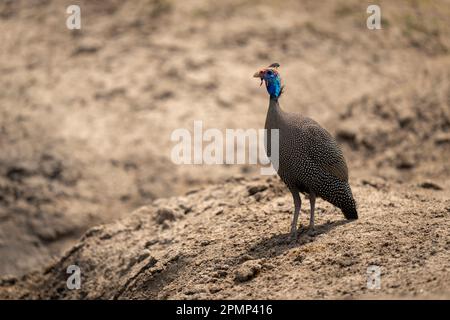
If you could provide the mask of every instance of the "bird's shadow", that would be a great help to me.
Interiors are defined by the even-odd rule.
[[[249,250],[243,255],[250,255],[256,259],[267,258],[272,258],[281,255],[286,251],[296,247],[299,247],[307,243],[314,241],[315,237],[328,232],[337,227],[352,222],[349,220],[340,220],[334,222],[317,225],[315,227],[313,236],[308,235],[308,227],[303,226],[298,229],[296,239],[291,239],[290,234],[288,233],[275,235],[269,238],[265,238],[249,248]]]

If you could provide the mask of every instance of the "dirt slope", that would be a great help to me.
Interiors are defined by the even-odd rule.
[[[15,279],[3,280],[0,297],[13,298],[43,298],[71,299],[75,298],[132,299],[247,299],[251,298],[266,299],[400,297],[419,297],[450,298],[450,199],[441,191],[426,189],[412,185],[391,183],[381,180],[357,180],[353,182],[361,219],[347,224],[340,212],[323,201],[318,202],[317,232],[315,236],[307,236],[304,227],[296,242],[290,242],[287,235],[291,217],[291,198],[278,179],[259,179],[251,181],[238,178],[180,197],[159,200],[134,212],[131,216],[112,224],[90,229],[72,249],[44,272],[29,275],[20,280]],[[66,289],[66,268],[73,263],[81,268],[81,290]],[[366,271],[369,265],[381,266],[381,290],[368,290]],[[303,209],[301,217],[302,225],[307,222],[306,213]]]
[[[256,79],[250,78],[256,69],[277,61],[287,89],[281,101],[284,109],[312,117],[337,137],[344,150],[352,178],[357,185],[364,181],[381,181],[389,187],[376,189],[380,200],[402,195],[405,205],[397,210],[410,210],[410,214],[441,209],[431,198],[450,194],[450,46],[450,1],[380,1],[383,30],[371,31],[365,26],[367,2],[356,0],[298,1],[230,0],[215,2],[204,0],[181,1],[163,0],[81,0],[82,30],[72,32],[65,27],[66,9],[73,1],[47,0],[0,1],[0,205],[0,276],[20,276],[34,270],[41,270],[73,246],[89,228],[118,220],[161,197],[179,196],[192,189],[224,182],[222,189],[232,191],[224,179],[239,173],[249,179],[259,174],[257,166],[179,166],[172,163],[170,133],[179,128],[192,129],[194,120],[202,120],[205,128],[263,128],[268,98]],[[366,220],[383,207],[365,194],[366,185],[357,187]],[[415,231],[425,226],[418,217],[405,227]],[[416,189],[418,185],[434,186],[436,191]],[[416,192],[426,192],[423,203],[416,198]],[[287,233],[287,210],[281,231]],[[204,238],[205,234],[198,232],[191,237]],[[194,200],[193,206],[207,206]],[[272,242],[276,251],[281,246]]]

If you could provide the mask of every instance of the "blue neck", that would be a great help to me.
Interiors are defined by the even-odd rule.
[[[269,94],[271,99],[277,100],[281,93],[281,85],[280,80],[278,77],[274,77],[266,80],[266,88]]]

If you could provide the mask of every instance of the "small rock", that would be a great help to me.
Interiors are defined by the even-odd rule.
[[[197,193],[202,189],[196,188],[198,189],[194,189],[188,190],[185,194],[185,195],[189,195]]]
[[[220,270],[216,272],[215,276],[218,278],[223,278],[227,276],[228,272],[224,270]]]
[[[414,168],[416,164],[414,159],[410,156],[403,155],[399,157],[396,167],[398,168],[396,169],[410,169]]]
[[[61,161],[57,159],[56,160],[53,156],[45,154],[47,155],[43,155],[39,166],[41,171],[43,175],[50,179],[57,179],[61,177],[62,176],[63,166]]]
[[[254,259],[251,255],[247,254],[242,255],[239,259],[239,262],[243,263],[244,262],[249,260],[253,260]]]
[[[225,264],[217,264],[214,269],[217,270],[227,270],[229,269],[229,265]]]
[[[176,217],[175,213],[172,209],[166,208],[159,208],[156,213],[155,221],[159,224],[162,224],[167,221],[172,221],[176,220]]]
[[[405,128],[409,126],[412,122],[413,123],[415,115],[414,114],[410,109],[406,108],[401,108],[398,110],[398,114],[397,117],[398,123],[401,128]]]
[[[340,267],[348,267],[356,263],[355,262],[353,259],[349,258],[340,258],[342,259],[337,259],[336,261]]]
[[[144,250],[137,258],[137,261],[138,263],[141,262],[150,256],[150,252],[148,250]]]
[[[170,229],[170,225],[167,221],[163,221],[161,224],[163,230],[165,230]]]
[[[74,55],[89,54],[93,54],[97,52],[97,51],[101,49],[101,43],[93,39],[85,39],[80,43],[79,43],[77,47],[73,50],[72,54]]]
[[[101,240],[107,240],[112,238],[113,237],[113,233],[109,232],[105,232],[98,238]]]
[[[299,254],[301,255],[297,255],[294,259],[295,263],[296,262],[302,263],[304,261],[305,257],[303,254]]]
[[[248,281],[252,279],[258,274],[261,269],[261,265],[260,265],[259,261],[255,260],[245,261],[236,271],[235,274],[235,280],[238,282],[244,282]]]
[[[147,250],[145,250],[137,256],[136,256],[129,260],[128,266],[126,270],[128,270],[136,264],[137,264],[145,260],[150,257],[148,264],[152,265],[156,264],[157,260],[153,257],[151,257],[150,252]]]
[[[13,181],[20,181],[23,179],[22,178],[30,176],[32,173],[29,169],[22,166],[15,166],[8,168],[6,175],[7,178]]]
[[[192,295],[200,293],[204,293],[206,290],[204,287],[200,286],[194,286],[189,288],[188,288],[184,290],[184,294],[187,295]]]
[[[104,228],[103,226],[95,226],[90,229],[84,234],[84,238],[88,238],[98,234],[105,229]]]
[[[364,179],[361,181],[362,185],[367,185],[372,187],[376,189],[380,189],[386,186],[386,184],[384,180],[379,178],[372,178],[368,179]]]
[[[443,188],[437,184],[433,182],[428,181],[422,182],[424,183],[419,184],[419,187],[421,187],[425,189],[439,190],[443,190]]]
[[[158,243],[158,240],[157,239],[154,239],[147,241],[144,245],[145,248],[148,248]]]
[[[184,214],[187,214],[191,212],[192,210],[192,206],[184,205],[186,204],[181,203],[180,205],[179,203],[179,208],[181,208],[184,212]]]
[[[257,193],[264,191],[268,188],[268,186],[263,184],[259,184],[261,185],[257,185],[249,186],[248,191],[249,195],[251,196],[256,194]]]
[[[209,240],[202,240],[200,243],[201,246],[206,246],[210,244],[212,242]]]
[[[18,279],[16,277],[7,275],[8,276],[2,276],[4,277],[0,278],[0,286],[8,286],[15,285],[17,283]]]
[[[350,126],[343,126],[339,128],[338,128],[336,132],[336,138],[340,141],[349,144],[354,149],[357,145],[357,133],[356,129]]]
[[[445,144],[449,143],[450,145],[450,133],[441,132],[441,133],[436,134],[434,139],[435,143],[439,145],[441,144]]]
[[[218,286],[210,286],[209,291],[211,293],[216,293],[222,290],[222,288]]]

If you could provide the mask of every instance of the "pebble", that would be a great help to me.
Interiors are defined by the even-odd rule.
[[[172,221],[176,220],[176,216],[173,210],[168,208],[166,208],[162,207],[164,208],[159,208],[156,213],[155,221],[159,224],[163,224],[166,220]]]
[[[238,282],[244,282],[248,281],[252,279],[258,274],[261,269],[261,264],[256,260],[250,260],[245,262],[236,270],[235,275],[235,280]]]
[[[435,191],[443,190],[443,188],[439,185],[433,182],[427,181],[426,181],[419,184],[419,187],[426,189],[437,190]]]
[[[249,186],[248,189],[248,193],[250,196],[260,192],[265,191],[268,187],[267,185],[263,184],[259,184],[257,185]]]

